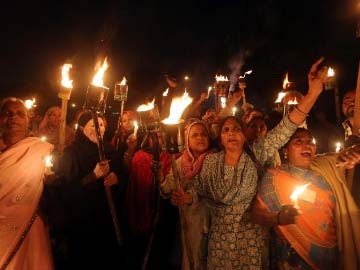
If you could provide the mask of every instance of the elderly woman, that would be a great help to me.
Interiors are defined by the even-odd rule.
[[[65,229],[65,233],[69,240],[69,263],[73,265],[79,265],[83,268],[92,268],[94,267],[107,268],[119,266],[120,261],[118,257],[119,251],[114,228],[105,192],[105,186],[112,187],[113,194],[115,205],[119,198],[116,187],[120,173],[119,163],[121,164],[120,158],[112,145],[104,143],[104,150],[107,161],[99,161],[98,147],[97,145],[98,141],[92,117],[90,112],[83,112],[79,118],[78,123],[78,127],[75,140],[69,147],[65,148],[56,172],[60,176],[62,186],[64,203],[67,213],[68,223]],[[105,131],[105,127],[103,118],[99,116],[98,119],[100,131],[100,135],[103,136]]]
[[[43,191],[46,168],[45,166],[44,157],[49,154],[54,146],[35,137],[29,137],[29,120],[27,110],[23,101],[16,98],[5,98],[1,104],[0,109],[0,126],[5,148],[1,150],[0,157],[0,240],[0,269],[10,269],[19,270],[26,269],[31,270],[40,269],[49,270],[54,269],[48,232],[42,217],[39,213],[39,203]]]
[[[253,222],[269,227],[273,227],[271,241],[271,269],[350,269],[354,270],[360,268],[360,213],[350,193],[345,184],[345,174],[343,168],[337,168],[335,164],[336,155],[321,155],[315,156],[316,148],[311,134],[307,129],[299,128],[284,148],[284,154],[287,160],[282,166],[268,170],[260,184],[258,194],[254,203],[252,211]],[[360,153],[355,152],[353,147],[348,154],[342,154],[349,161],[357,163],[360,159]],[[295,189],[307,185],[306,190],[296,199],[290,197]]]
[[[176,163],[179,179],[175,179],[172,169],[169,175],[167,175],[164,181],[161,185],[161,189],[162,195],[166,198],[170,197],[173,204],[180,207],[181,232],[182,252],[182,269],[206,269],[206,261],[203,260],[202,255],[201,248],[208,225],[206,222],[206,208],[204,203],[200,200],[190,205],[192,198],[191,193],[187,193],[190,188],[193,184],[193,179],[201,170],[204,159],[210,152],[210,135],[204,122],[196,121],[186,126],[185,139],[186,148],[181,157],[177,159]],[[182,187],[179,191],[178,183]]]
[[[54,152],[60,152],[64,149],[60,149],[59,140],[59,133],[61,118],[61,108],[57,106],[51,106],[46,112],[41,122],[40,122],[38,130],[34,132],[36,136],[41,137],[46,137],[46,140],[55,146]],[[65,147],[70,145],[74,138],[74,131],[70,127],[66,126],[65,133]]]
[[[296,129],[303,121],[323,89],[323,83],[327,76],[327,67],[318,68],[323,59],[321,57],[311,68],[308,78],[309,87],[307,95],[301,100],[295,109],[272,130],[268,132],[264,139],[255,143],[250,147],[246,144],[240,120],[236,117],[230,116],[224,119],[220,126],[220,139],[224,150],[218,153],[208,155],[204,161],[202,169],[194,184],[195,193],[205,199],[209,207],[211,223],[210,227],[207,265],[209,270],[214,269],[261,269],[262,233],[262,228],[258,225],[253,224],[250,220],[249,210],[251,202],[256,193],[259,167],[266,162],[268,158],[272,157],[276,151],[284,145]],[[193,203],[198,199],[193,195]]]

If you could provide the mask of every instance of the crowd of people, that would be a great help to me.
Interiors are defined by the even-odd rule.
[[[59,135],[61,108],[54,106],[50,107],[41,120],[31,121],[28,110],[21,98],[5,97],[0,105],[1,150],[0,159],[0,270],[125,269],[213,270],[312,269],[360,270],[360,174],[358,170],[360,161],[360,140],[353,135],[355,90],[344,93],[342,108],[345,121],[328,133],[343,144],[343,149],[336,153],[330,148],[317,152],[312,130],[306,124],[308,115],[323,90],[328,70],[321,58],[312,65],[308,75],[308,90],[295,107],[278,118],[270,119],[268,114],[248,104],[235,116],[230,109],[244,99],[244,87],[240,87],[229,95],[227,106],[219,111],[209,108],[203,112],[199,109],[207,94],[201,94],[199,100],[183,114],[184,124],[183,129],[184,147],[170,153],[161,125],[151,131],[134,126],[138,114],[130,110],[124,111],[115,133],[108,135],[109,124],[103,115],[84,110],[76,116],[76,124],[65,128],[65,148],[59,147]],[[292,196],[297,187],[305,187],[295,201]],[[51,167],[43,161],[51,153],[54,159]],[[353,179],[349,181],[349,170],[354,170]]]

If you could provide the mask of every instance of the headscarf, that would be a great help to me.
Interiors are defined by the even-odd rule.
[[[184,177],[188,179],[191,178],[200,172],[204,160],[207,154],[208,154],[213,151],[209,150],[208,150],[203,153],[196,159],[195,158],[192,153],[189,147],[189,137],[190,131],[193,126],[198,124],[202,125],[205,129],[206,130],[209,142],[210,144],[210,134],[206,126],[203,122],[199,121],[194,121],[193,123],[189,124],[185,131],[185,149],[182,155],[181,160],[181,166]]]

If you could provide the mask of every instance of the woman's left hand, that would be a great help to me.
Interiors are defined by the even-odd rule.
[[[111,172],[111,173],[107,175],[104,179],[104,186],[108,186],[117,185],[119,183],[117,175],[113,172]]]

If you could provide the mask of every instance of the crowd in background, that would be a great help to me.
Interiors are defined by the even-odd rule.
[[[113,127],[103,114],[96,115],[105,159],[99,158],[99,141],[93,114],[86,110],[80,110],[73,122],[66,127],[64,149],[59,144],[61,107],[51,106],[42,117],[30,116],[21,99],[8,97],[3,100],[0,109],[1,141],[0,168],[0,237],[0,269],[180,269],[185,270],[250,269],[360,269],[360,176],[357,165],[360,160],[359,140],[352,132],[354,114],[355,90],[347,91],[342,100],[342,111],[345,118],[340,126],[329,122],[321,112],[315,112],[316,121],[309,121],[307,117],[323,89],[323,85],[327,78],[327,66],[321,66],[322,58],[312,65],[308,75],[308,90],[296,106],[285,114],[274,111],[267,113],[244,101],[244,87],[239,87],[229,94],[226,107],[218,111],[200,106],[208,98],[205,92],[183,112],[184,123],[181,130],[185,147],[176,153],[169,152],[164,131],[160,128],[149,131],[140,127],[135,131],[134,121],[139,121],[136,110],[124,110],[119,126]],[[295,203],[291,198],[292,191],[305,184],[307,188]],[[44,155],[51,153],[53,157],[53,165],[50,171],[43,161]],[[116,213],[109,211],[108,192],[112,195]],[[118,218],[121,239],[114,229],[114,213]],[[339,152],[335,153],[334,141],[343,145]],[[355,171],[352,182],[346,178],[353,167]],[[169,85],[171,90],[176,91],[176,85]],[[235,106],[242,109],[232,113]]]

